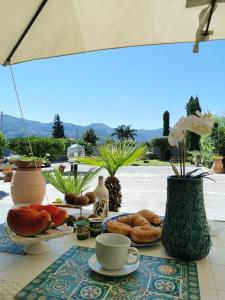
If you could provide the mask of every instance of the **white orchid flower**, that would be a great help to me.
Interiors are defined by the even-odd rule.
[[[186,130],[187,124],[187,118],[183,117],[182,116],[176,124],[175,124],[174,128],[171,128],[168,138],[168,141],[171,146],[177,146],[177,148],[180,142],[181,144],[184,140],[184,134]]]
[[[211,132],[213,125],[213,121],[212,116],[208,111],[208,113],[203,115],[198,111],[195,113],[198,115],[191,115],[187,117],[188,121],[187,123],[188,125],[187,131],[188,130],[195,133],[199,135],[205,135],[211,133]]]

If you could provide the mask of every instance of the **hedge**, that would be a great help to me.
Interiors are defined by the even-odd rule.
[[[29,137],[30,142],[32,147],[33,153],[35,157],[42,157],[42,158],[46,157],[46,154],[50,154],[49,158],[52,162],[53,161],[59,156],[64,153],[65,149],[65,144],[62,139],[43,137]],[[19,138],[10,139],[8,145],[9,149],[15,153],[19,155],[32,156],[32,154],[29,145],[28,138],[26,137],[17,137]]]
[[[81,140],[78,140],[66,138],[61,138],[39,137],[29,137],[31,144],[34,156],[39,157],[45,158],[46,154],[50,154],[49,158],[52,162],[61,156],[65,156],[67,148],[71,145],[78,143],[84,147],[86,155],[92,155],[92,145]],[[8,145],[9,149],[16,154],[21,155],[28,156],[32,156],[32,154],[29,146],[28,137],[17,137],[19,138],[10,139]]]
[[[2,132],[0,132],[0,159],[2,157],[4,148],[6,147],[7,143],[7,141],[4,136]]]

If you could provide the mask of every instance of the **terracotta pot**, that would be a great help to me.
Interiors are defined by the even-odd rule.
[[[3,180],[4,178],[4,182],[11,182],[13,177],[13,175],[9,176],[4,176]]]
[[[11,162],[17,166],[17,168],[41,168],[42,164],[42,161],[36,160],[34,164],[34,161],[13,160]]]
[[[12,201],[13,199],[14,204],[29,203],[42,203],[43,199],[45,195],[46,185],[44,177],[42,175],[40,170],[28,168],[26,169],[22,169],[18,168],[15,172],[12,182],[11,189]]]
[[[221,159],[217,159],[219,160],[214,160],[214,162],[212,166],[212,171],[215,173],[219,174],[224,173],[224,169],[223,164]]]

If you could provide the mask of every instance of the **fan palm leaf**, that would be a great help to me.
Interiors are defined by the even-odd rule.
[[[100,169],[101,168],[93,168],[86,172],[84,176],[76,176],[78,177],[70,176],[64,176],[58,168],[54,171],[49,173],[48,172],[44,173],[43,174],[50,184],[51,184],[58,190],[64,194],[71,193],[78,195],[82,194],[82,192],[86,191],[89,187],[91,182],[95,176],[96,176]]]
[[[147,150],[147,146],[143,145],[135,145],[121,142],[116,144],[108,144],[102,145],[98,147],[99,157],[89,157],[79,158],[78,161],[84,163],[95,166],[103,167],[108,170],[109,176],[115,176],[116,172],[120,167],[129,165],[143,156]]]

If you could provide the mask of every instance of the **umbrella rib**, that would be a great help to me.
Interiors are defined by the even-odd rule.
[[[208,20],[206,29],[204,33],[203,34],[204,36],[208,36],[209,34],[209,28],[213,12],[214,12],[214,9],[216,4],[216,0],[212,0],[211,5],[211,7]]]
[[[35,21],[44,7],[48,0],[43,0],[39,7],[38,8],[34,15],[25,29],[19,39],[14,47],[5,61],[3,65],[5,66],[9,65],[12,57],[15,52],[16,51],[23,40],[32,26]]]

